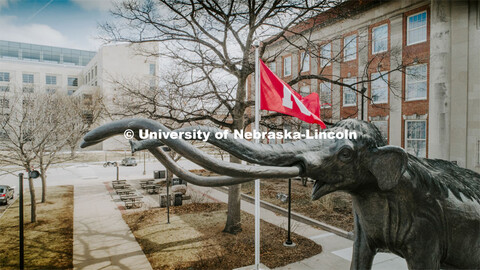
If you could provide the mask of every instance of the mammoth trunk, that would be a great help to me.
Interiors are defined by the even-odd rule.
[[[236,234],[242,231],[241,222],[241,212],[240,208],[241,202],[241,184],[236,185],[229,186],[228,197],[228,204],[227,221],[225,227],[223,231],[232,234]],[[233,163],[241,163],[241,160],[231,155],[229,160]]]

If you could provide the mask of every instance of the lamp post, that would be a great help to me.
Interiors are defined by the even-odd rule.
[[[364,95],[367,90],[365,86],[362,85],[361,94],[361,120],[364,120],[364,99],[365,95]]]
[[[146,153],[144,150],[144,168],[143,175],[146,175]]]
[[[291,239],[291,178],[289,178],[288,191],[288,228],[287,239],[284,244],[284,246],[289,247],[294,247],[295,245]]]
[[[20,254],[19,269],[23,270],[24,268],[24,212],[23,205],[24,207],[23,196],[23,173],[19,173],[19,252]]]

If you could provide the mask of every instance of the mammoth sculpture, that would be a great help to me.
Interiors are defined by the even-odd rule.
[[[359,120],[348,119],[341,121],[328,130],[333,131],[342,131],[346,129],[357,132],[357,139],[302,140],[291,143],[272,145],[256,144],[242,140],[209,138],[208,142],[215,145],[241,159],[260,166],[234,164],[214,159],[183,140],[166,139],[132,142],[132,150],[148,149],[161,162],[176,175],[194,184],[206,186],[232,185],[257,179],[286,178],[300,175],[316,179],[311,198],[315,200],[329,193],[340,190],[347,192],[352,195],[355,223],[355,237],[351,269],[369,269],[378,250],[387,250],[405,258],[410,269],[437,269],[447,267],[475,269],[480,268],[480,174],[457,166],[447,161],[417,158],[394,146],[387,146],[380,133],[373,125]],[[85,135],[82,147],[92,145],[114,135],[122,134],[127,129],[133,129],[138,139],[138,129],[169,131],[164,125],[148,119],[126,119],[101,126]],[[207,169],[225,176],[199,176],[182,169],[162,150],[161,145],[168,146],[186,158]],[[185,131],[194,129],[215,132],[219,129],[198,126],[181,129]]]

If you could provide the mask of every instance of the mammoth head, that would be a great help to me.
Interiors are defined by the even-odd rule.
[[[375,186],[383,190],[393,188],[399,180],[405,169],[407,161],[407,155],[401,148],[384,145],[386,144],[377,128],[373,125],[363,121],[351,119],[341,121],[326,131],[341,132],[347,130],[357,133],[357,139],[307,139],[289,143],[272,145],[256,144],[249,141],[234,139],[232,135],[225,139],[218,139],[214,136],[209,137],[208,142],[247,162],[258,164],[258,166],[231,163],[213,158],[181,139],[164,138],[157,140],[145,140],[132,143],[132,151],[147,149],[172,172],[185,180],[197,185],[210,186],[221,186],[237,184],[255,179],[290,178],[296,176],[307,176],[316,180],[311,199],[317,199],[324,195],[337,190],[353,191],[358,188]],[[123,134],[126,129],[132,129],[139,140],[139,129],[157,130],[165,132],[171,131],[161,124],[152,120],[144,119],[125,119],[106,124],[86,134],[82,143],[81,147],[86,147],[102,141],[111,136]],[[223,175],[210,177],[199,176],[180,168],[160,146],[167,146],[186,158],[213,172]],[[195,126],[175,130],[180,133],[194,130],[214,133],[223,131],[216,128],[201,126]]]

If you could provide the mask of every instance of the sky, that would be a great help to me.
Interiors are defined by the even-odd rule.
[[[72,48],[86,50],[97,50],[102,43],[99,38],[98,24],[107,21],[110,17],[109,10],[112,6],[111,0],[0,0],[0,40],[4,40],[62,47]]]

